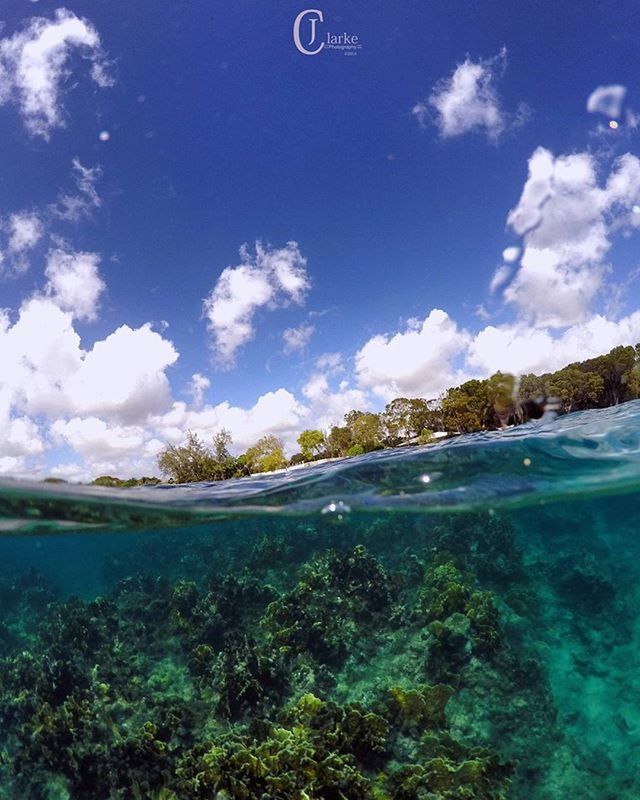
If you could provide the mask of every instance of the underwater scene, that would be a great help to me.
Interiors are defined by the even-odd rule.
[[[463,436],[438,445],[386,451],[265,476],[198,486],[161,486],[120,492],[43,484],[4,483],[0,499],[0,797],[30,800],[145,798],[156,800],[485,800],[628,799],[640,797],[640,539],[640,401],[610,409],[576,413],[498,433]]]

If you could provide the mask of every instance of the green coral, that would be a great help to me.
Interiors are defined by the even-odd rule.
[[[293,590],[269,605],[263,623],[272,644],[283,652],[310,653],[322,662],[340,664],[358,636],[359,627],[373,624],[377,618],[391,614],[398,593],[396,586],[378,560],[369,554],[363,546],[358,546],[350,554],[342,555],[332,551],[313,560],[301,570],[299,582]]]
[[[287,800],[323,800],[327,798],[338,800],[454,800],[468,798],[480,800],[501,800],[505,797],[513,767],[503,763],[493,751],[465,748],[444,734],[427,736],[421,741],[420,763],[385,769],[391,737],[391,726],[386,718],[355,703],[342,707],[307,694],[281,715],[275,724],[259,726],[250,734],[232,733],[194,748],[181,759],[176,770],[178,796],[188,798],[224,797],[230,800],[248,800],[265,797]],[[407,692],[398,698],[405,713],[415,721],[421,718],[430,725],[434,722],[431,703],[438,694],[437,706],[450,694],[448,687],[422,687],[421,701],[416,703],[418,693]],[[426,702],[427,690],[434,692]]]
[[[459,761],[444,755],[429,759],[418,765],[410,765],[399,769],[391,776],[389,790],[390,800],[472,800],[506,800],[514,765],[502,763],[495,754],[488,751],[476,751],[465,755],[470,756],[464,760]]]
[[[419,600],[421,610],[429,624],[430,642],[428,658],[429,674],[439,680],[451,681],[456,678],[463,667],[473,655],[489,658],[499,650],[503,637],[493,593],[475,589],[473,576],[457,567],[453,559],[448,554],[441,554],[426,570],[424,585]]]
[[[415,549],[399,544],[400,517],[382,528],[379,522],[312,530],[298,524],[299,540],[284,536],[275,524],[272,537],[253,537],[225,553],[232,570],[221,575],[206,559],[203,541],[183,551],[188,577],[172,581],[132,574],[97,600],[57,599],[36,581],[25,587],[26,607],[14,589],[0,589],[7,605],[5,627],[0,630],[0,750],[6,751],[0,774],[10,797],[45,797],[53,782],[74,799],[143,800],[306,800],[503,800],[514,768],[492,751],[460,744],[477,740],[472,729],[460,725],[462,705],[476,699],[465,694],[471,684],[484,691],[483,676],[511,673],[513,690],[530,680],[525,662],[507,651],[494,596],[478,583],[469,538],[462,553],[435,552],[422,549],[434,532],[417,532]],[[26,634],[14,628],[11,608],[27,618]],[[506,726],[511,709],[506,710],[495,722]],[[329,540],[334,548],[308,556]],[[170,556],[163,551],[158,563],[165,564]],[[293,565],[308,558],[295,575]],[[360,535],[368,544],[354,546]]]
[[[228,797],[232,800],[251,800],[263,797],[297,800],[304,798],[334,798],[338,800],[373,800],[372,783],[363,773],[358,754],[378,752],[384,748],[387,731],[386,722],[379,716],[356,707],[341,708],[333,704],[325,703],[312,696],[304,696],[299,703],[283,715],[279,723],[267,726],[259,735],[230,734],[213,742],[197,746],[180,761],[176,770],[178,795],[190,798]]]
[[[445,708],[454,691],[452,687],[441,684],[432,686],[422,685],[414,689],[407,689],[396,686],[390,689],[392,711],[396,709],[401,722],[414,729],[424,730],[444,727],[446,723]]]
[[[246,636],[238,636],[228,640],[213,669],[213,682],[219,693],[218,711],[226,718],[236,719],[249,711],[254,712],[259,709],[265,712],[267,704],[272,704],[281,699],[287,688],[287,679],[282,659]]]

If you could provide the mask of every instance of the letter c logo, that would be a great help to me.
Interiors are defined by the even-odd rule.
[[[316,9],[308,9],[299,13],[294,22],[293,29],[293,37],[296,48],[302,53],[306,55],[316,55],[324,48],[324,41],[314,50],[307,49],[302,43],[300,37],[300,29],[302,22],[307,15],[316,13],[319,17],[310,19],[311,25],[311,38],[308,45],[313,45],[316,38],[316,24],[318,21],[323,22],[323,12]]]

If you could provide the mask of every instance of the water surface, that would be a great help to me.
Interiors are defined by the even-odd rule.
[[[163,486],[124,491],[6,482],[0,489],[0,791],[5,798],[176,798],[319,800],[403,800],[485,798],[630,800],[640,795],[637,753],[640,746],[640,402],[547,420],[503,432],[460,437],[440,445],[396,450],[214,485]]]

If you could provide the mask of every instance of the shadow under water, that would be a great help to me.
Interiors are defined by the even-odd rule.
[[[640,510],[634,479],[638,480],[638,403],[615,412],[579,415],[501,436],[466,438],[453,446],[371,458],[280,479],[235,483],[234,488],[177,490],[175,505],[163,499],[141,523],[123,523],[133,504],[121,495],[85,495],[8,487],[0,502],[5,518],[17,521],[0,540],[0,797],[23,800],[142,798],[172,800],[501,800],[633,800],[640,796],[636,754],[640,748]],[[459,488],[481,485],[484,499],[461,499]],[[97,526],[82,532],[90,512]],[[65,515],[75,532],[64,532]]]

